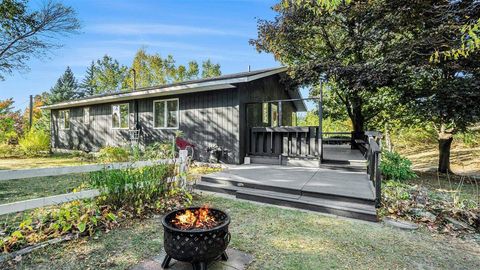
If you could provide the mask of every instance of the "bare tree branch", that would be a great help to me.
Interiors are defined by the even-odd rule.
[[[76,33],[80,28],[80,22],[76,17],[76,13],[72,8],[51,0],[44,2],[38,11],[29,12],[26,7],[26,2],[18,0],[5,0],[0,3],[0,80],[3,80],[5,74],[10,74],[15,70],[28,69],[26,62],[32,57],[42,57],[51,50],[62,46],[58,42],[61,38],[67,35]]]

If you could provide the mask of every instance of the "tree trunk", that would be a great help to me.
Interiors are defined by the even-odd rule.
[[[353,114],[351,118],[354,134],[354,139],[363,139],[365,130],[364,126],[365,122],[364,117],[362,112],[362,108],[361,104],[356,102],[352,102],[352,110]]]
[[[453,136],[451,133],[445,132],[443,129],[439,134],[438,143],[439,141],[439,157],[438,172],[443,173],[449,173],[451,172],[450,167],[450,155],[451,145],[453,140]]]

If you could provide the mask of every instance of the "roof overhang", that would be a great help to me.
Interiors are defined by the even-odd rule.
[[[138,92],[129,92],[111,96],[102,96],[90,98],[89,99],[77,100],[68,101],[42,107],[42,109],[58,109],[92,105],[106,103],[116,102],[130,100],[140,98],[158,97],[179,94],[191,93],[223,89],[236,88],[236,86],[229,84],[217,84],[219,85],[204,86],[178,87],[174,87],[171,89],[164,88],[160,89],[155,89]]]
[[[192,93],[224,89],[236,88],[235,84],[248,82],[279,73],[285,72],[288,68],[284,67],[249,76],[245,76],[237,78],[222,79],[203,82],[196,82],[181,84],[180,85],[166,86],[146,90],[130,91],[111,95],[97,96],[93,96],[88,98],[62,102],[41,107],[41,109],[58,109],[92,105],[97,104],[108,103],[129,100],[142,98],[166,96],[180,94]]]
[[[298,112],[306,112],[307,110],[305,99],[303,99],[301,95],[299,90],[289,90],[288,92],[289,96],[294,100],[292,102],[296,108]]]

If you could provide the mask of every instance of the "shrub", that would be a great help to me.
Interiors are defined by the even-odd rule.
[[[144,155],[146,159],[156,160],[163,159],[169,159],[173,157],[174,152],[175,148],[173,144],[174,143],[158,143],[158,142],[147,146],[145,150],[145,154]]]
[[[79,150],[77,151],[72,151],[69,155],[72,157],[74,157],[82,161],[86,161],[89,162],[94,161],[96,160],[96,156],[92,153],[86,152]]]
[[[15,145],[5,144],[0,144],[0,157],[4,158],[13,157],[18,157],[22,155],[21,151]]]
[[[119,147],[110,146],[106,146],[99,151],[99,153],[98,157],[100,161],[105,162],[124,162],[129,160],[129,153],[125,148]]]
[[[430,126],[424,126],[422,127],[417,127],[403,128],[392,134],[392,140],[397,147],[402,148],[406,148],[408,149],[421,147],[426,148],[438,145],[438,136],[434,128]]]
[[[28,156],[37,156],[43,154],[50,149],[50,138],[48,133],[42,130],[35,130],[31,129],[25,136],[19,140],[19,146],[22,151]]]
[[[410,160],[402,156],[396,152],[385,151],[382,153],[382,157],[380,167],[383,176],[388,180],[402,181],[411,179],[417,177],[415,173],[411,168],[412,164]]]
[[[140,168],[132,168],[116,170],[104,170],[90,173],[90,184],[101,191],[102,195],[102,200],[106,203],[114,206],[118,209],[124,207],[133,208],[136,214],[141,215],[146,211],[150,209],[161,208],[156,204],[161,202],[160,198],[165,195],[168,189],[168,178],[174,176],[174,165],[166,164],[150,166]]]
[[[468,147],[472,147],[471,148],[480,146],[480,132],[478,131],[466,131],[468,132],[461,133],[456,136],[457,137],[459,137],[463,143],[464,144]]]
[[[143,153],[139,145],[138,144],[136,145],[132,145],[129,150],[130,150],[130,154],[131,158],[135,161],[138,161],[142,159],[143,155]]]

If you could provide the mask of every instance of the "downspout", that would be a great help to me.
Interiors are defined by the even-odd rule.
[[[134,101],[134,120],[135,128],[136,130],[140,130],[139,116],[138,107],[138,101],[136,98]]]

